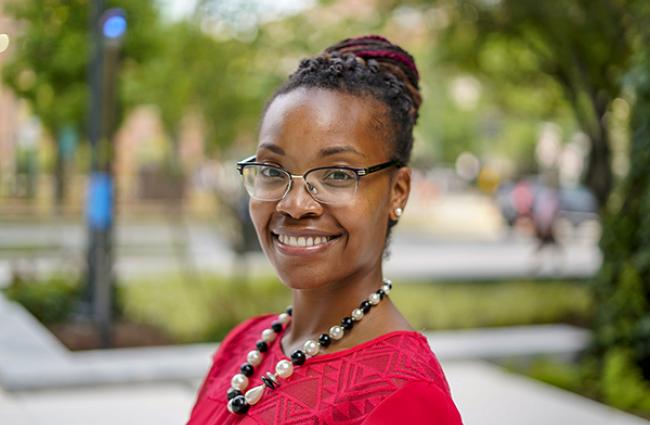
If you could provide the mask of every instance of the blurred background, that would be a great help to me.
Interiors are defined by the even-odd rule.
[[[466,423],[647,423],[650,418],[650,184],[650,3],[644,0],[411,0],[0,0],[0,423],[183,423],[216,345],[234,325],[253,315],[282,310],[290,301],[290,293],[277,279],[259,248],[234,163],[255,151],[258,120],[266,100],[303,59],[344,38],[369,33],[382,34],[414,55],[420,72],[423,99],[413,152],[414,182],[409,204],[392,240],[384,274],[397,286],[391,296],[415,328],[424,331],[448,374],[454,397]]]

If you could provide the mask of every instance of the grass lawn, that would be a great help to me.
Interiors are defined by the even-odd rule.
[[[583,282],[555,281],[501,281],[497,282],[462,282],[444,283],[416,282],[395,282],[391,297],[413,326],[419,330],[453,329],[564,322],[585,325],[590,317],[592,303],[588,285]],[[178,342],[219,341],[236,324],[254,315],[272,312],[280,312],[291,302],[290,291],[274,278],[257,279],[253,282],[245,283],[234,281],[218,276],[204,276],[198,281],[189,282],[173,276],[161,276],[161,278],[122,283],[119,291],[125,316],[128,320],[159,327]]]

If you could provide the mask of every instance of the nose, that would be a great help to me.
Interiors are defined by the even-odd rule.
[[[276,211],[282,213],[286,214],[295,219],[297,219],[311,215],[319,216],[322,212],[322,205],[312,197],[308,190],[307,184],[302,176],[294,176],[289,189],[285,196],[276,205]],[[297,181],[297,179],[301,179],[303,181]]]

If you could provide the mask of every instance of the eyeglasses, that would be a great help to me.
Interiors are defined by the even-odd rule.
[[[324,204],[341,204],[351,201],[357,192],[360,178],[398,164],[397,160],[392,160],[365,168],[357,168],[342,166],[331,166],[314,168],[301,175],[292,174],[284,168],[275,165],[255,162],[256,157],[252,156],[237,163],[237,168],[243,179],[244,185],[251,198],[263,201],[278,201],[284,198],[291,189],[294,178],[302,178],[309,194],[317,201]]]

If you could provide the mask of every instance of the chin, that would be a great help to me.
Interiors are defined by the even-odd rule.
[[[284,265],[278,265],[274,263],[273,265],[277,275],[284,285],[290,289],[305,290],[318,288],[337,278],[337,277],[329,275],[325,270],[318,270],[320,267],[308,266],[287,267]]]

